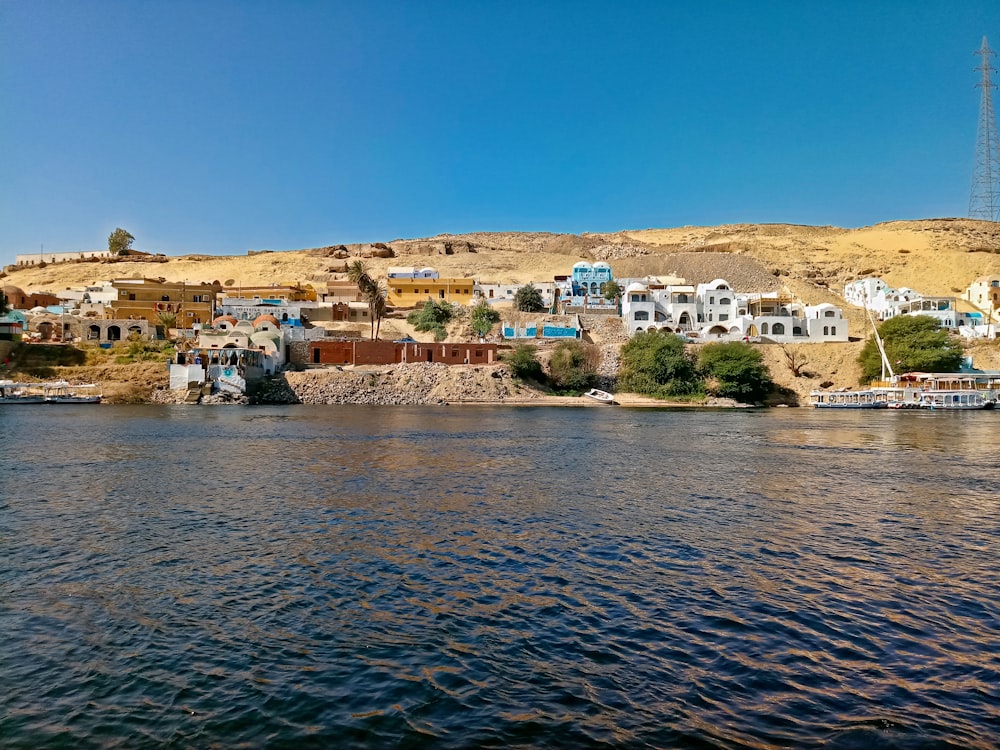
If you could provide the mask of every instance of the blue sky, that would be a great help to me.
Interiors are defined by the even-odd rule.
[[[251,249],[289,249],[473,231],[581,232],[744,222],[782,222],[856,227],[886,220],[967,215],[979,104],[975,52],[985,34],[1000,51],[1000,1],[696,2],[378,1],[343,2],[0,0],[0,263],[10,263],[16,253],[106,248],[108,234],[118,225],[135,235],[137,249],[168,253],[242,254]]]

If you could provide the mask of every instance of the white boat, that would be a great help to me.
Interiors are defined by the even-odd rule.
[[[920,393],[920,407],[925,409],[946,410],[981,410],[994,408],[994,401],[985,399],[982,392],[974,390],[929,390]]]
[[[584,394],[584,396],[604,404],[612,405],[615,403],[613,394],[597,389],[591,389]]]
[[[44,403],[44,397],[43,393],[32,387],[32,384],[22,383],[6,380],[0,380],[0,403],[4,403],[8,404],[12,403],[27,404]]]
[[[869,390],[814,391],[810,392],[810,404],[816,408],[859,409],[872,409],[887,408],[888,403],[882,395],[873,390]]]
[[[102,399],[102,394],[98,385],[92,384],[71,384],[64,380],[41,384],[45,403],[100,403]]]

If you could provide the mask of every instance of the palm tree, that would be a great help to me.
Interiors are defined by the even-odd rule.
[[[387,291],[385,287],[372,277],[362,260],[356,260],[348,265],[347,271],[349,280],[356,283],[363,299],[368,303],[371,327],[371,340],[376,340],[380,329],[381,320],[386,311],[386,301]]]

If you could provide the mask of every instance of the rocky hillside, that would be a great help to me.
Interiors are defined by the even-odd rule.
[[[725,277],[739,292],[786,289],[808,304],[827,302],[843,305],[840,294],[846,281],[877,274],[894,286],[906,286],[928,294],[958,296],[978,276],[1000,273],[1000,224],[959,218],[885,223],[856,229],[811,226],[746,224],[626,231],[608,234],[498,233],[485,232],[287,251],[253,251],[237,256],[194,255],[60,264],[22,269],[6,268],[1,282],[30,291],[50,291],[122,277],[160,277],[176,281],[256,284],[302,282],[320,285],[344,271],[347,263],[361,257],[374,274],[384,274],[389,265],[435,266],[443,276],[470,276],[486,282],[526,282],[569,273],[575,261],[607,260],[618,277],[637,277],[651,274],[681,276],[695,284]],[[856,342],[843,345],[812,345],[801,356],[809,360],[812,378],[793,378],[785,385],[802,394],[821,381],[853,386],[857,379],[856,355],[869,326],[860,310],[845,307]],[[605,352],[602,374],[613,372],[619,335],[595,322],[592,338]],[[786,380],[785,353],[777,347],[764,347],[777,381]],[[981,366],[1000,367],[995,343],[976,347],[976,362]],[[394,338],[411,332],[404,319],[397,317],[385,322],[383,333]]]

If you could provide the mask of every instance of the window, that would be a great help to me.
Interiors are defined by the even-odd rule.
[[[837,333],[836,326],[832,326],[831,329],[831,335],[837,335]]]
[[[633,316],[633,320],[638,321],[647,321],[649,318],[648,311],[636,311]]]
[[[828,326],[824,326],[823,329],[823,335],[825,336],[829,335],[829,328]]]
[[[783,335],[785,332],[785,326],[781,323],[775,323],[772,327],[772,335]]]
[[[721,313],[719,317],[719,321],[726,321],[729,319],[729,315],[725,313]]]
[[[721,298],[720,300],[720,304],[723,305],[730,305],[732,301],[728,298]]]

